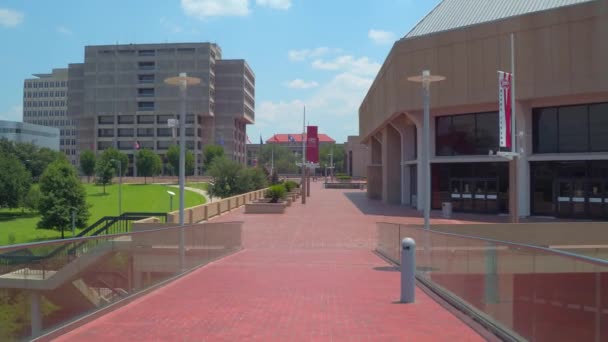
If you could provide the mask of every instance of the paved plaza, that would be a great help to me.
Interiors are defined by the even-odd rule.
[[[478,341],[485,340],[468,325],[421,290],[417,288],[415,304],[399,304],[399,273],[374,253],[377,221],[421,223],[421,219],[416,211],[367,200],[364,192],[357,190],[324,190],[319,183],[313,183],[312,194],[306,205],[296,202],[283,215],[245,214],[241,208],[212,221],[244,221],[243,241],[244,249],[240,252],[205,266],[61,337],[59,341],[147,341],[162,340],[185,341],[224,341],[247,340],[270,341]],[[465,223],[464,218],[452,223]]]

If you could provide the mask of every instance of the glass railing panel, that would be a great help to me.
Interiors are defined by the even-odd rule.
[[[399,241],[408,236],[416,240],[416,256],[417,276],[425,280],[433,287],[464,304],[474,313],[515,338],[536,341],[608,341],[608,265],[606,261],[534,246],[482,239],[475,237],[424,230],[413,226],[400,225]],[[395,246],[390,240],[396,224],[384,223],[379,226],[378,236],[383,237],[382,246]]]
[[[23,245],[16,249],[11,246],[0,248],[0,341],[9,341],[27,339],[60,326],[176,276],[182,273],[241,249],[242,223],[238,222],[197,224],[182,228],[160,228],[164,225],[151,225],[152,229],[130,233],[43,243]],[[180,255],[180,242],[182,236],[184,243],[183,259]]]

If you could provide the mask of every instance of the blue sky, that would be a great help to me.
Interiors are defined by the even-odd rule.
[[[300,131],[303,104],[307,109],[307,121],[340,142],[358,133],[358,107],[395,40],[404,35],[437,4],[440,0],[324,0],[164,0],[160,1],[128,0],[81,1],[77,0],[0,0],[0,64],[3,74],[0,80],[0,119],[22,120],[22,82],[32,74],[50,72],[51,68],[66,67],[68,63],[83,62],[84,45],[123,43],[216,42],[221,46],[224,58],[245,58],[256,74],[256,124],[248,127],[247,132],[252,142],[258,142],[260,135],[265,139],[275,134]]]

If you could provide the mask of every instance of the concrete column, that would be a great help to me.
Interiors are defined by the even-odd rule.
[[[35,337],[39,336],[42,330],[42,321],[41,300],[41,296],[39,291],[30,291],[30,305],[31,327],[31,337]]]
[[[525,217],[530,216],[530,210],[531,206],[530,197],[530,165],[528,158],[532,153],[532,108],[528,105],[516,102],[516,112],[517,128],[516,137],[518,145],[518,151],[520,155],[517,165],[518,189],[518,193],[517,204],[520,217]]]
[[[401,204],[402,179],[401,170],[401,146],[402,142],[400,133],[390,123],[385,129],[383,149],[383,201],[393,204]]]
[[[422,211],[424,207],[424,198],[425,194],[423,192],[426,176],[422,171],[423,170],[421,157],[423,153],[422,149],[423,145],[422,137],[423,139],[422,125],[423,113],[406,113],[407,116],[415,125],[414,129],[416,130],[416,153],[418,157],[416,165],[417,167],[417,199],[416,208],[418,208],[418,211]],[[431,154],[431,158],[433,158],[435,149],[434,148],[434,121],[432,116],[431,118],[431,125],[430,140],[431,144],[430,148]]]

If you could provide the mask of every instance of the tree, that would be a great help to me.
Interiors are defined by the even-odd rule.
[[[122,175],[125,175],[127,169],[129,165],[129,160],[127,155],[121,152],[114,148],[109,148],[104,150],[100,157],[97,159],[101,159],[113,166],[115,176],[120,176],[119,171],[122,171]],[[120,168],[123,170],[120,170],[117,162],[114,161],[120,161]]]
[[[147,149],[141,149],[137,154],[137,168],[139,176],[144,176],[145,185],[147,183],[146,177],[152,177],[159,174],[161,170],[162,166],[162,162],[159,156],[151,150]]]
[[[40,202],[41,195],[39,187],[36,185],[32,185],[34,186],[31,186],[23,202],[23,207],[33,212],[38,211]]]
[[[108,160],[102,158],[98,158],[96,162],[95,170],[96,174],[96,183],[103,186],[103,193],[106,194],[106,185],[112,184],[111,183],[115,173],[115,170],[112,162]]]
[[[180,147],[177,145],[172,145],[168,150],[166,156],[167,160],[171,165],[175,173],[179,174],[179,165]],[[186,150],[185,157],[185,172],[186,176],[194,174],[194,155],[190,150]]]
[[[95,174],[96,158],[95,154],[90,150],[86,150],[81,153],[80,158],[80,167],[83,174],[87,176],[87,182],[90,182],[90,177]]]
[[[333,174],[340,173],[344,172],[344,145],[339,144],[322,145],[320,149],[319,163],[321,168],[323,169],[331,166],[332,157],[330,156],[333,152],[333,160],[334,170]]]
[[[31,182],[31,176],[22,163],[13,155],[11,155],[0,152],[0,207],[16,208],[21,205],[29,190]]]
[[[255,167],[251,168],[242,168],[237,172],[235,186],[235,194],[240,194],[245,193],[264,188],[267,186],[267,182],[265,172],[260,168]]]
[[[237,176],[242,167],[241,164],[231,160],[224,156],[215,159],[210,166],[207,173],[213,178],[213,182],[209,185],[208,190],[209,194],[214,197],[229,197],[237,193],[238,189],[237,182]]]
[[[205,171],[209,168],[215,158],[216,158],[224,156],[224,150],[222,146],[220,145],[215,145],[211,144],[213,145],[206,145],[204,149],[203,156],[204,154],[204,162],[203,166]]]
[[[269,170],[271,169],[272,161],[274,158],[274,171],[281,173],[295,173],[299,170],[295,162],[300,162],[301,154],[297,161],[296,156],[290,149],[285,146],[274,144],[266,144],[261,147],[258,156],[258,165],[259,165]]]
[[[40,188],[41,196],[39,206],[39,211],[41,215],[41,219],[38,223],[38,228],[61,230],[63,235],[63,231],[71,226],[72,211],[75,209],[76,227],[85,227],[90,214],[89,207],[86,202],[86,193],[84,187],[77,176],[75,169],[65,160],[59,160],[50,164],[40,178]]]

